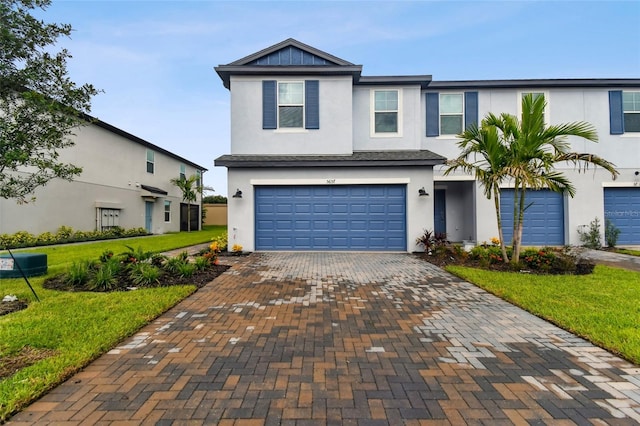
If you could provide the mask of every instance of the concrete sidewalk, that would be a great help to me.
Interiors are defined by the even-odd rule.
[[[632,425],[640,424],[640,368],[613,355],[411,255],[379,253],[258,253],[234,259],[235,266],[16,416],[11,424],[101,425],[164,424],[273,425],[309,425],[342,424],[367,425],[477,424]]]

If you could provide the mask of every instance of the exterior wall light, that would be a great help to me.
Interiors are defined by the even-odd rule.
[[[419,196],[427,196],[429,195],[426,191],[424,187],[423,187],[418,190]]]
[[[239,189],[237,189],[235,194],[231,197],[234,198],[242,198],[242,191]]]

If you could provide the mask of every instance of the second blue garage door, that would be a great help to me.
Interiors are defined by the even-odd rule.
[[[564,245],[564,214],[563,195],[547,190],[528,190],[525,197],[525,205],[531,205],[525,210],[522,240],[523,245],[537,246],[556,245]],[[501,192],[501,214],[505,241],[510,244],[513,232],[513,210],[514,190],[504,188]]]
[[[406,185],[337,185],[335,186],[256,186],[255,191],[255,215],[256,250],[335,250],[406,251]]]
[[[611,221],[614,226],[620,230],[620,234],[616,244],[629,245],[640,245],[640,188],[634,187],[626,188],[604,188],[604,200],[605,218]]]

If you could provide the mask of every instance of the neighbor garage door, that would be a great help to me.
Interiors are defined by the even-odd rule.
[[[351,250],[406,251],[406,187],[402,185],[337,185],[335,186],[257,186],[255,192],[255,210],[256,250]]]
[[[525,211],[522,241],[523,245],[543,246],[548,245],[564,245],[564,211],[562,195],[548,190],[531,190],[526,192],[525,205],[531,205]],[[514,191],[510,189],[502,189],[501,194],[501,214],[503,226],[504,238],[507,244],[512,240],[513,230],[513,213]]]
[[[640,245],[640,188],[604,188],[604,201],[605,219],[609,219],[620,231],[617,244],[628,245]]]

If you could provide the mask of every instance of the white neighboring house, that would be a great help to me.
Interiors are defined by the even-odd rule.
[[[182,192],[169,181],[180,176],[202,175],[207,169],[151,143],[97,119],[91,119],[91,123],[76,130],[73,138],[75,146],[60,150],[60,161],[82,167],[82,173],[71,182],[56,178],[34,192],[35,202],[19,205],[12,199],[0,199],[0,233],[10,234],[23,230],[36,235],[46,231],[53,232],[61,226],[69,226],[76,230],[104,230],[117,226],[127,229],[141,227],[151,233],[158,234],[187,230],[187,205],[182,200]],[[191,204],[191,230],[200,230],[200,216],[201,200],[199,195],[196,203]]]
[[[445,160],[458,156],[457,134],[490,112],[518,114],[523,93],[543,93],[548,103],[545,113],[550,124],[585,120],[597,126],[600,144],[577,139],[571,140],[573,151],[595,153],[614,163],[621,174],[616,182],[601,168],[580,174],[569,166],[566,171],[578,190],[574,198],[544,190],[528,193],[528,201],[533,203],[525,215],[524,245],[553,245],[580,244],[578,229],[598,217],[603,225],[608,218],[621,230],[619,245],[640,245],[640,79],[592,79],[469,81],[433,81],[430,75],[404,76],[361,76],[362,67],[291,39],[215,69],[230,93],[231,117],[231,152],[216,159],[214,165],[228,167],[229,219],[229,244],[240,244],[247,250],[347,250],[412,251],[421,249],[414,242],[426,229],[446,233],[450,241],[487,241],[498,235],[493,204],[472,176],[461,173],[443,177]],[[507,206],[513,191],[503,188],[503,206]],[[505,223],[510,223],[511,209],[504,207]]]

